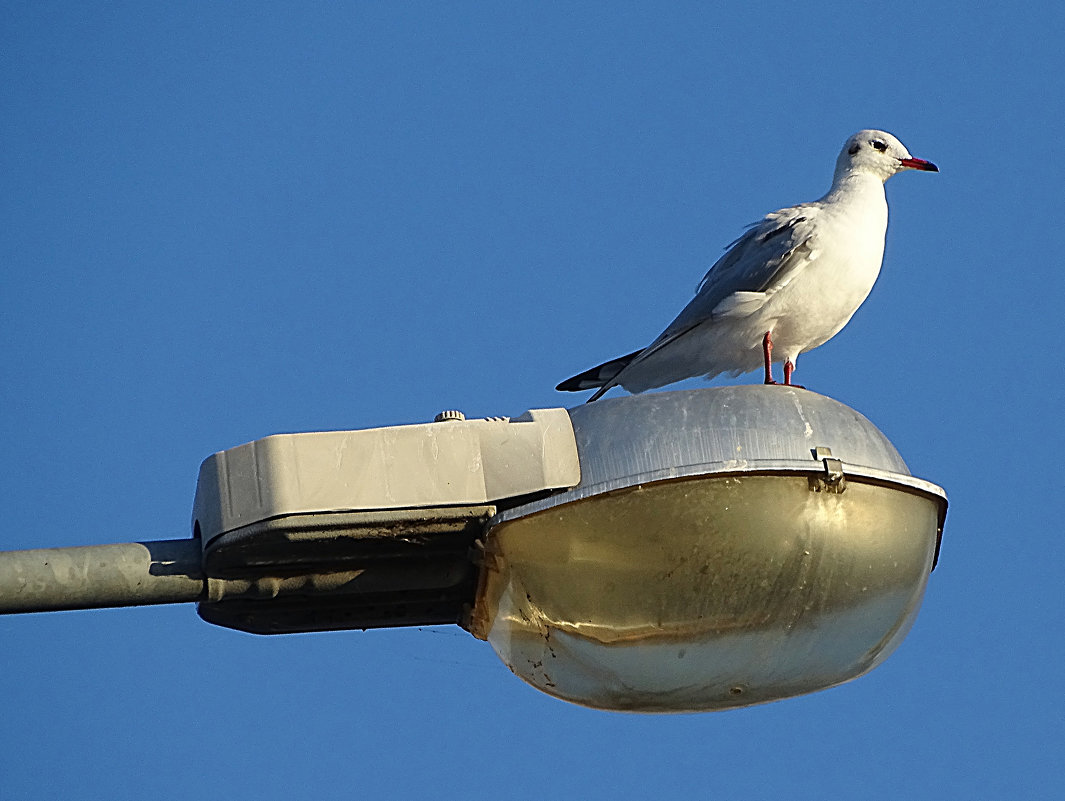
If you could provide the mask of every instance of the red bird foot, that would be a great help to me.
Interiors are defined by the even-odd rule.
[[[765,376],[764,380],[764,384],[769,385],[781,385],[777,381],[773,379],[771,370],[773,343],[772,341],[771,332],[767,331],[763,337],[762,345],[763,351]],[[792,361],[788,360],[784,364],[784,379],[783,386],[787,386],[804,389],[806,387],[792,383],[792,375],[795,369],[795,365]]]

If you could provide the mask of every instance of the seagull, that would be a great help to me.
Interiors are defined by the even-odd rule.
[[[558,384],[557,391],[597,390],[588,400],[593,402],[615,385],[636,393],[702,374],[709,380],[724,372],[734,377],[764,367],[765,384],[776,384],[770,365],[783,361],[783,385],[791,386],[798,355],[826,343],[842,329],[869,294],[881,270],[888,216],[884,182],[903,170],[938,171],[936,164],[912,156],[904,145],[889,132],[869,129],[856,133],[846,141],[837,160],[831,187],[821,199],[774,211],[749,228],[705,274],[692,300],[650,346],[604,363]]]

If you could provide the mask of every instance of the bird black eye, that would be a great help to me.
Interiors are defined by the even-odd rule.
[[[872,140],[871,144],[873,148],[880,152],[885,152],[887,149],[887,145],[884,141],[880,140]]]

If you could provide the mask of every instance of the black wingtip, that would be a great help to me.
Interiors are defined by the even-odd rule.
[[[573,392],[580,391],[585,388],[580,385],[581,376],[574,376],[560,383],[555,387],[556,391],[565,392]]]
[[[583,391],[601,387],[612,380],[637,356],[644,351],[641,349],[622,357],[606,362],[563,381],[556,386],[556,391],[569,392]]]

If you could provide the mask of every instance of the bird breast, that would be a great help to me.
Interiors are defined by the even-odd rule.
[[[842,329],[869,294],[879,274],[883,257],[887,218],[886,203],[864,203],[841,214],[823,210],[818,223],[818,235],[810,244],[809,262],[786,287],[782,287],[767,302],[764,311],[766,318],[772,321],[773,337],[783,357],[794,360],[799,353],[820,346]]]

